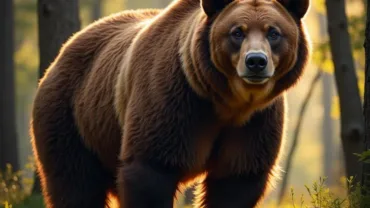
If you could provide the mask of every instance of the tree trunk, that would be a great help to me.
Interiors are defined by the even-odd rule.
[[[7,163],[11,164],[14,170],[19,170],[18,150],[16,132],[15,109],[15,78],[13,58],[14,50],[13,27],[14,23],[13,8],[13,0],[1,0],[0,3],[0,65],[0,135],[0,170],[4,170]]]
[[[341,122],[341,138],[345,161],[345,166],[347,177],[354,176],[357,182],[361,181],[362,173],[362,166],[357,157],[353,153],[361,153],[364,148],[364,121],[362,113],[362,106],[357,81],[350,42],[350,37],[348,32],[347,19],[345,11],[345,1],[341,0],[326,0],[326,6],[328,21],[328,29],[330,40],[330,47],[335,69],[335,77],[339,98]]]
[[[126,0],[126,8],[130,9],[147,8],[163,8],[167,6],[168,4],[172,2],[172,0],[153,0],[149,1],[141,0]]]
[[[79,7],[78,0],[71,0],[67,1],[63,0],[38,0],[38,14],[39,38],[40,60],[40,77],[42,77],[46,69],[56,57],[62,45],[73,33],[77,32],[80,28]]]
[[[63,0],[38,0],[38,19],[39,39],[40,61],[39,76],[40,78],[44,75],[45,71],[54,60],[58,54],[61,47],[73,33],[77,32],[80,28],[79,7],[78,0],[71,0],[67,1]],[[39,193],[41,189],[40,188],[40,182],[37,174],[35,174],[35,183],[32,192],[35,193]]]
[[[332,96],[333,98],[332,89],[332,84],[331,75],[327,73],[323,73],[322,84],[322,91],[323,89],[322,98],[322,104],[324,108],[323,123],[322,128],[323,150],[324,156],[323,160],[324,168],[323,166],[324,172],[324,176],[328,177],[326,182],[329,187],[333,186],[336,180],[334,173],[335,160],[334,155],[335,151],[332,150],[336,149],[333,140],[333,130],[331,114],[332,104]]]
[[[324,155],[323,160],[324,167],[323,168],[324,176],[328,177],[326,182],[329,187],[333,186],[336,180],[334,173],[334,161],[335,161],[333,149],[337,149],[334,143],[333,138],[333,124],[331,116],[332,106],[333,91],[332,82],[332,75],[326,72],[323,72],[322,83],[322,103],[324,110],[323,120],[322,127],[323,155]],[[319,23],[319,34],[322,38],[326,35],[327,21],[326,17],[321,13],[317,13],[317,19]],[[323,59],[324,61],[327,57],[324,55]],[[324,50],[322,54],[327,54]]]
[[[365,51],[365,61],[366,59],[365,68],[365,89],[364,104],[365,126],[365,149],[363,150],[370,150],[370,1],[368,0],[367,7],[367,18],[366,22],[365,39],[365,45],[364,43]],[[370,195],[370,164],[366,163],[364,165],[363,178],[362,185],[367,189],[367,193],[366,194]]]
[[[102,13],[101,11],[102,7],[101,8],[102,0],[93,0],[92,10],[92,14],[91,15],[92,21],[98,20],[101,16],[101,12]]]
[[[285,173],[281,184],[280,191],[278,197],[278,202],[277,202],[279,206],[281,205],[284,199],[284,197],[286,193],[287,186],[292,165],[295,152],[296,152],[299,140],[299,137],[301,130],[304,118],[304,116],[307,110],[308,104],[312,97],[314,90],[320,79],[322,74],[322,70],[318,70],[311,83],[309,86],[309,89],[305,97],[302,102],[302,104],[299,111],[298,118],[294,131],[292,145],[288,154],[286,164],[284,169]]]

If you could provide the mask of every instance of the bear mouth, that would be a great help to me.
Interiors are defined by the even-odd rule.
[[[243,78],[244,80],[245,81],[250,84],[264,84],[272,77],[268,76],[248,76]]]

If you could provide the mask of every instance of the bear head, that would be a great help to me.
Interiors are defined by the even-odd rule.
[[[190,82],[197,78],[199,84],[193,84],[199,93],[208,96],[214,92],[213,99],[226,103],[229,109],[242,110],[238,108],[248,103],[259,109],[265,107],[276,97],[297,82],[304,69],[309,56],[310,49],[302,19],[306,14],[309,8],[310,0],[201,0],[200,2],[203,12],[201,23],[196,26],[197,30],[192,43],[195,53],[193,66],[200,68],[190,75],[194,77]],[[246,107],[251,109],[250,105]]]

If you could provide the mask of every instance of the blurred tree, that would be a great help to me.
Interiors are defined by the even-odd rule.
[[[19,153],[19,159],[20,167],[23,167],[29,163],[29,156],[32,155],[32,151],[29,131],[30,111],[34,94],[37,86],[38,62],[37,33],[37,21],[36,8],[37,2],[34,0],[13,0],[14,4],[14,48],[14,61],[16,93],[16,117],[17,137]],[[33,172],[29,169],[26,171],[27,177],[33,177]]]
[[[322,129],[323,151],[323,162],[324,176],[328,177],[327,182],[329,187],[333,185],[335,180],[334,175],[333,166],[334,162],[333,151],[334,144],[333,137],[333,128],[331,115],[333,91],[332,75],[323,70],[325,69],[320,69],[324,72],[322,76],[322,103],[324,110]],[[319,35],[324,38],[326,34],[326,17],[321,13],[317,13],[317,16],[319,24]],[[322,63],[326,58],[324,52],[321,56]],[[322,68],[322,64],[318,65]]]
[[[91,14],[92,21],[99,19],[101,16],[102,0],[93,0],[92,11],[92,16]]]
[[[60,0],[38,0],[38,15],[39,37],[40,61],[40,66],[39,77],[42,77],[44,73],[47,68],[56,57],[62,45],[73,33],[77,32],[80,28],[79,8],[79,4],[78,0],[72,0],[68,1]]]
[[[149,1],[131,0],[125,0],[125,4],[127,8],[131,9],[146,8],[163,8],[167,6],[173,0],[153,0]]]
[[[366,29],[365,32],[365,42],[364,46],[365,50],[365,80],[366,78],[365,85],[364,105],[365,125],[365,149],[363,150],[370,150],[370,0],[368,0],[367,9]],[[363,178],[362,183],[368,191],[367,194],[370,195],[370,163],[364,163]]]
[[[328,22],[328,29],[330,46],[334,67],[335,68],[334,73],[339,97],[341,122],[341,138],[345,161],[345,167],[347,176],[355,176],[357,181],[361,181],[362,167],[354,153],[359,153],[363,151],[364,125],[361,100],[358,87],[358,82],[356,74],[354,60],[352,54],[351,41],[348,30],[348,24],[345,9],[345,1],[331,0],[326,0],[326,7]]]
[[[14,50],[13,23],[14,25],[13,4],[13,0],[1,0],[0,4],[0,65],[2,68],[0,70],[0,169],[4,170],[7,163],[11,164],[15,170],[19,170],[18,150],[15,119],[15,87],[14,64],[13,60]]]
[[[304,118],[307,110],[308,104],[311,99],[316,86],[320,80],[320,79],[322,75],[322,71],[319,69],[316,73],[309,86],[309,89],[305,97],[302,102],[302,104],[300,107],[299,115],[298,116],[298,120],[294,129],[292,146],[288,154],[286,164],[284,168],[285,174],[283,178],[278,197],[278,205],[281,205],[284,199],[286,192],[289,176],[291,171],[292,163],[299,141],[299,136],[301,131]]]
[[[61,47],[73,33],[77,32],[80,28],[79,5],[78,0],[72,0],[68,1],[62,0],[38,0],[38,8],[39,44],[40,58],[39,79],[44,75],[45,71],[54,60],[58,54]],[[35,174],[35,184],[33,188],[33,193],[40,192],[40,182],[38,178],[37,174]]]

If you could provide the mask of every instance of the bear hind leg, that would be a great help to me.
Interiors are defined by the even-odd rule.
[[[107,194],[109,187],[114,179],[110,179],[111,175],[105,171],[97,157],[85,147],[79,134],[74,124],[72,114],[65,113],[60,117],[56,116],[59,110],[56,110],[53,118],[48,118],[42,117],[47,114],[36,114],[33,119],[33,138],[32,142],[38,165],[38,171],[40,175],[44,198],[48,208],[105,208],[107,201]]]

